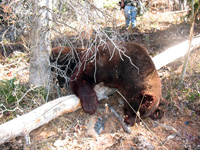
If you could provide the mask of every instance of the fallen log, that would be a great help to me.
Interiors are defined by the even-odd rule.
[[[66,113],[74,112],[75,111],[81,108],[81,106],[79,98],[74,95],[70,95],[62,97],[49,102],[39,107],[28,113],[18,117],[5,123],[0,125],[0,144],[4,143],[16,137],[23,136],[28,137],[30,132],[39,127],[60,116]],[[114,89],[110,89],[99,84],[95,88],[95,89],[97,93],[98,100],[104,99],[115,90]]]
[[[162,67],[178,59],[179,58],[184,57],[187,52],[189,41],[187,40],[183,42],[181,42],[181,43],[170,48],[159,54],[154,57],[153,56],[153,61],[155,65],[157,70],[158,70]],[[200,47],[200,37],[196,37],[198,38],[194,38],[192,41],[191,47],[191,51],[197,48],[198,47]]]
[[[69,95],[67,96],[61,97],[52,101],[49,102],[39,107],[28,113],[18,117],[5,123],[0,125],[0,144],[1,144],[19,136],[23,136],[27,137],[31,131],[45,124],[63,114],[73,112],[81,108],[80,100],[74,95]],[[185,55],[187,51],[188,45],[188,41],[184,41],[184,42],[172,47],[161,53],[153,58],[153,60],[157,69],[159,69],[164,66]],[[97,92],[98,100],[104,99],[115,90],[105,87],[100,84],[95,87],[95,91]],[[200,47],[200,37],[193,39],[192,44],[192,50],[198,47]]]
[[[18,117],[5,123],[1,125],[0,126],[0,144],[1,144],[14,138],[20,136],[28,136],[29,133],[33,130],[47,123],[53,119],[65,113],[69,113],[75,111],[81,107],[80,102],[80,100],[74,95],[68,95],[70,96],[66,96],[56,99],[41,106],[28,113]]]

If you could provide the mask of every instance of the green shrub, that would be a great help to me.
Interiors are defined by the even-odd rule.
[[[17,86],[13,83],[16,81],[16,78],[12,78],[14,79],[3,81],[5,80],[0,80],[0,95],[3,100],[3,102],[8,103],[6,104],[10,104],[16,101],[16,96],[14,91],[16,87]]]
[[[106,0],[108,1],[104,1],[104,8],[111,9],[118,7],[120,6],[118,6],[119,0]]]

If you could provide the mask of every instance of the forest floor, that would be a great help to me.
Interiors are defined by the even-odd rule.
[[[125,132],[121,124],[110,110],[111,105],[121,117],[123,114],[123,100],[116,92],[109,96],[109,100],[103,100],[99,102],[98,111],[93,115],[86,114],[82,109],[72,113],[63,115],[55,119],[30,133],[31,144],[26,146],[24,137],[19,137],[7,143],[0,145],[0,149],[57,149],[61,150],[70,149],[83,149],[100,150],[105,149],[114,150],[125,149],[123,150],[148,149],[164,149],[177,150],[181,149],[200,150],[200,61],[200,49],[192,51],[182,89],[178,86],[181,74],[182,66],[184,59],[180,59],[162,68],[158,71],[162,81],[162,96],[169,102],[168,106],[164,107],[165,113],[163,118],[157,122],[147,118],[131,127],[131,134]],[[190,24],[184,21],[180,14],[166,14],[162,13],[154,14],[148,13],[142,17],[138,17],[138,23],[137,30],[125,29],[124,24],[119,26],[120,34],[127,36],[127,41],[139,43],[147,47],[151,56],[155,56],[166,49],[183,41],[188,39],[190,28]],[[7,57],[3,57],[3,51],[1,48],[0,63],[2,64],[0,70],[0,78],[1,82],[0,89],[6,91],[5,85],[9,85],[13,84],[10,79],[17,78],[15,84],[11,88],[15,92],[23,91],[21,84],[25,85],[28,80],[28,72],[29,60],[27,56],[29,56],[28,52],[16,52],[14,48],[12,53]],[[0,116],[1,122],[2,123],[18,115],[29,111],[39,106],[43,103],[36,100],[42,97],[33,98],[34,93],[29,93],[24,100],[20,100],[21,105],[26,105],[21,113],[18,109],[14,112],[6,112]],[[99,117],[101,118],[105,127],[99,136],[93,128]],[[195,36],[200,34],[200,23],[198,20],[195,25],[194,34]],[[17,97],[20,98],[24,93],[19,93],[19,95],[10,94],[11,102]],[[8,106],[12,107],[12,104],[6,102]],[[1,103],[6,100],[1,99]]]

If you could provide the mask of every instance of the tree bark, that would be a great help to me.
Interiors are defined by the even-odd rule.
[[[30,84],[31,84],[35,86],[43,86],[47,89],[48,83],[49,85],[50,69],[50,63],[49,58],[51,50],[51,42],[50,37],[51,21],[52,17],[50,12],[52,8],[52,0],[35,0],[34,7],[35,16],[33,19],[32,25],[31,40],[31,45],[30,52],[31,50],[30,57],[30,76],[29,80]]]

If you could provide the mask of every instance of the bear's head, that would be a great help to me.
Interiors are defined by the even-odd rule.
[[[157,97],[151,94],[149,94],[144,92],[140,92],[140,93],[134,96],[134,100],[129,101],[125,101],[124,108],[124,122],[129,125],[132,126],[141,119],[152,115],[157,109],[160,101],[160,97]],[[159,114],[157,114],[157,117],[160,117]],[[154,114],[155,119],[157,119]],[[160,112],[155,112],[158,113]]]

